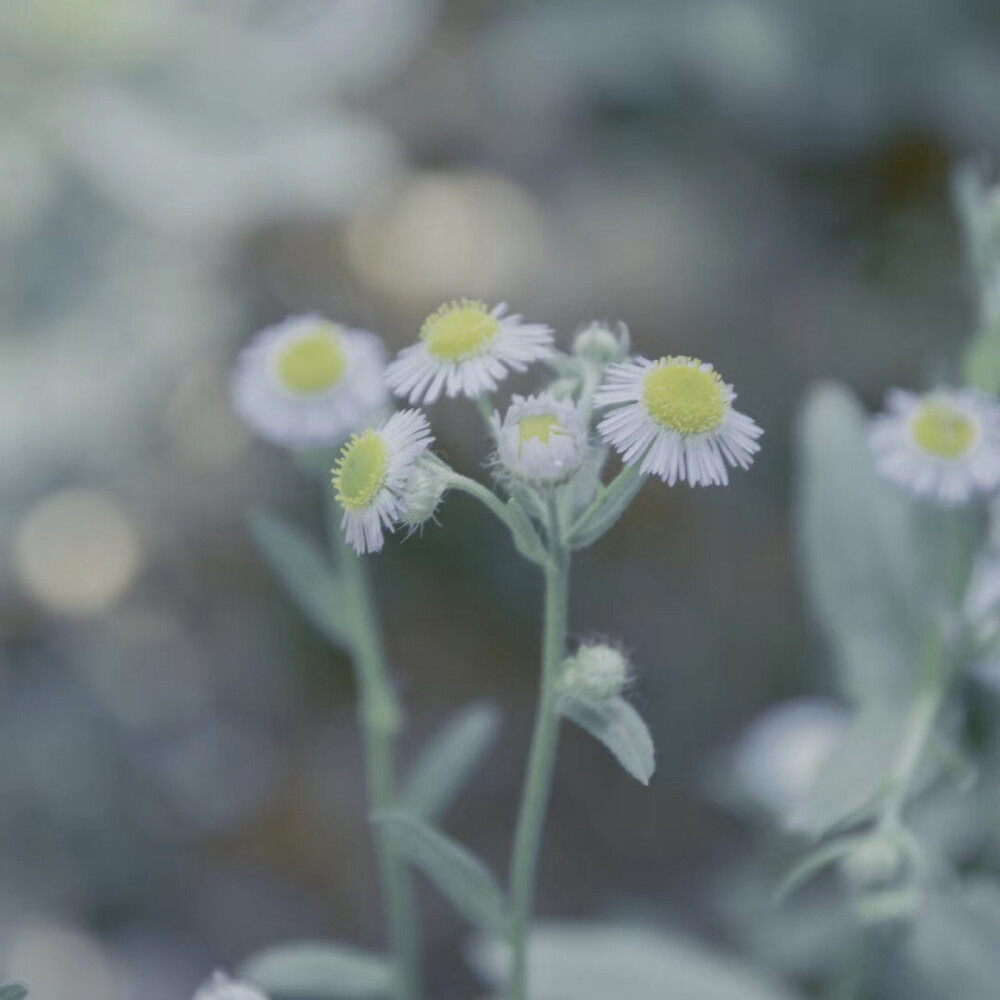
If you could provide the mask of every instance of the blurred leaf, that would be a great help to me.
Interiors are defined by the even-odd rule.
[[[269,512],[254,509],[248,514],[248,526],[263,557],[305,617],[334,645],[346,651],[352,648],[351,630],[340,581],[334,569],[311,541],[296,528]]]
[[[432,821],[442,815],[467,784],[472,775],[494,743],[500,726],[500,713],[496,706],[489,702],[481,701],[462,709],[451,717],[410,771],[400,804],[406,811],[425,821]]]
[[[728,957],[677,936],[650,928],[617,924],[537,922],[531,934],[528,960],[533,996],[577,1000],[666,1000],[792,1000],[792,995],[772,981]],[[498,941],[480,938],[473,947],[471,957],[475,969],[498,990],[503,988],[508,969],[508,948]]]
[[[25,985],[18,983],[12,983],[0,987],[0,1000],[21,1000],[28,996],[28,990]]]
[[[1000,890],[992,883],[974,881],[951,891],[927,895],[917,914],[909,946],[910,957],[922,987],[934,990],[930,995],[941,1000],[995,1000],[1000,992]]]
[[[806,401],[800,422],[798,511],[800,544],[805,581],[814,611],[832,643],[844,690],[862,699],[895,696],[913,690],[919,680],[919,664],[929,625],[952,584],[946,548],[955,541],[954,515],[924,510],[878,478],[868,445],[868,416],[849,392],[831,384],[816,388]]]
[[[318,942],[301,942],[269,948],[247,961],[240,971],[241,977],[276,995],[310,999],[331,998],[353,1000],[387,996],[393,991],[394,979],[391,965],[381,956],[343,945]]]
[[[652,738],[645,723],[632,706],[622,698],[614,698],[601,702],[590,702],[568,697],[561,702],[561,713],[583,728],[607,747],[626,771],[644,785],[648,784],[655,770],[655,749]]]
[[[1000,393],[1000,324],[993,323],[980,330],[967,349],[963,361],[963,368],[966,380],[969,384],[992,394]]]
[[[860,819],[876,804],[885,789],[887,777],[909,721],[910,709],[906,701],[896,703],[874,702],[862,706],[854,716],[844,736],[817,772],[788,820],[792,828],[812,836],[820,836],[832,828],[848,820]]]
[[[825,869],[849,853],[855,846],[863,841],[864,837],[845,837],[823,844],[805,856],[784,876],[775,892],[776,901],[781,902]]]
[[[375,820],[386,827],[395,847],[430,878],[463,916],[482,929],[504,935],[507,925],[505,897],[496,880],[483,863],[464,847],[423,822],[401,813],[383,813],[375,816]]]

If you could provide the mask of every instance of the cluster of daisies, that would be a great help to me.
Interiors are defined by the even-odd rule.
[[[239,357],[233,380],[234,408],[251,427],[268,440],[295,449],[341,449],[331,474],[348,541],[359,553],[381,550],[385,533],[429,520],[447,484],[447,466],[430,452],[434,438],[422,409],[444,396],[474,399],[486,416],[495,447],[495,465],[509,485],[547,490],[569,483],[591,457],[614,446],[625,464],[674,484],[726,485],[729,467],[748,468],[759,448],[760,426],[734,408],[735,393],[710,364],[683,355],[659,358],[627,357],[627,331],[594,324],[576,334],[572,355],[557,350],[551,328],[478,301],[463,299],[444,304],[424,321],[417,341],[390,361],[380,340],[367,331],[346,328],[316,315],[296,316],[261,332]],[[547,389],[528,397],[513,396],[504,414],[494,410],[492,396],[508,376],[541,361],[555,374]],[[407,401],[409,408],[391,412],[392,395]]]

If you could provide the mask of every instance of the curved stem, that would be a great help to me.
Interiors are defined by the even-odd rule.
[[[364,745],[368,807],[369,815],[393,807],[396,793],[394,742],[402,725],[403,715],[389,677],[384,647],[363,561],[346,542],[332,506],[328,506],[329,530],[353,628],[353,657],[359,697],[359,723]],[[397,1000],[420,1000],[421,965],[419,932],[412,878],[405,862],[396,852],[384,827],[373,826],[389,945],[396,972]],[[332,492],[327,488],[328,502],[332,504]]]
[[[551,527],[551,558],[545,569],[545,615],[543,635],[541,687],[525,783],[523,789],[510,872],[509,903],[511,910],[511,927],[512,964],[509,980],[509,1000],[527,1000],[527,950],[534,905],[535,880],[557,755],[560,724],[556,701],[558,675],[564,657],[567,625],[569,554],[561,539],[556,509],[552,503],[550,511]]]

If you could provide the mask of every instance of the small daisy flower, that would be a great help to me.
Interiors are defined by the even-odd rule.
[[[196,993],[193,1000],[268,1000],[267,995],[255,987],[243,982],[232,979],[221,972],[216,972],[211,979],[202,985]]]
[[[528,397],[514,396],[504,418],[494,412],[492,419],[499,457],[504,467],[516,477],[552,484],[565,480],[579,468],[585,458],[587,447],[587,427],[575,404],[548,392]]]
[[[764,431],[750,418],[732,408],[736,396],[731,385],[726,384],[710,364],[685,356],[672,356],[653,361],[637,357],[610,367],[604,382],[594,397],[596,406],[613,408],[597,427],[602,436],[617,449],[627,464],[641,463],[640,472],[655,474],[671,485],[685,480],[691,485],[728,485],[728,466],[748,468],[760,446],[756,440]]]
[[[1000,404],[975,389],[945,390],[939,389],[925,395],[899,390],[891,390],[886,397],[886,412],[875,417],[871,425],[870,440],[879,474],[914,495],[948,506],[961,505],[977,494],[990,493],[1000,488]]]
[[[426,417],[418,410],[406,410],[395,413],[377,427],[352,436],[343,449],[333,472],[333,482],[337,499],[344,511],[342,525],[348,541],[358,553],[380,551],[384,541],[384,530],[392,531],[405,518],[409,503],[407,497],[410,481],[416,469],[417,460],[428,448],[433,440]]]
[[[494,391],[512,370],[524,371],[530,363],[549,357],[554,353],[552,331],[547,325],[524,323],[519,315],[505,316],[506,305],[501,304],[490,310],[482,301],[462,299],[444,304],[423,323],[418,343],[404,348],[386,370],[386,381],[393,391],[413,404],[435,402],[443,392],[450,398],[461,396],[472,398]]]
[[[232,398],[235,411],[256,433],[275,444],[298,448],[313,448],[336,445],[387,405],[388,394],[383,381],[385,354],[381,341],[369,332],[344,328],[317,315],[300,315],[261,331],[239,356],[232,379]]]

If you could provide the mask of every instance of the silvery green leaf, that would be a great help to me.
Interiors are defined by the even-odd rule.
[[[875,806],[886,789],[887,776],[901,743],[910,715],[910,704],[904,702],[871,702],[861,707],[852,719],[844,736],[818,770],[789,818],[789,826],[803,833],[818,837],[845,821],[859,819]]]
[[[248,516],[248,526],[262,555],[289,595],[304,615],[330,643],[348,651],[352,646],[350,623],[346,615],[341,585],[334,568],[303,533],[279,517],[262,510],[252,510]]]
[[[491,702],[480,701],[461,709],[450,718],[410,771],[401,800],[404,810],[425,821],[432,821],[442,815],[467,784],[473,773],[494,743],[500,726],[500,712]]]
[[[625,770],[644,785],[648,785],[655,769],[655,749],[652,738],[645,723],[636,711],[627,701],[618,697],[599,702],[592,702],[566,696],[560,703],[561,713],[591,734],[608,748]]]
[[[496,880],[482,862],[463,846],[421,821],[402,813],[381,813],[374,817],[377,822],[384,825],[396,849],[427,875],[463,916],[478,927],[496,934],[505,934],[507,924],[505,898]]]
[[[391,964],[382,956],[339,944],[307,941],[272,947],[249,959],[240,970],[240,976],[276,997],[303,998],[310,1000],[361,1000],[391,995],[395,983]]]
[[[19,983],[13,983],[0,986],[0,1000],[24,1000],[28,995],[28,991],[27,987]]]
[[[976,881],[941,892],[927,894],[917,912],[908,945],[910,959],[922,988],[931,990],[928,996],[942,1000],[995,1000],[1000,990],[1000,891],[992,883]]]
[[[507,522],[517,551],[525,558],[540,565],[544,564],[547,559],[546,549],[529,517],[521,505],[517,500],[512,499],[506,503]]]
[[[849,392],[831,384],[816,388],[806,401],[800,422],[798,504],[800,546],[805,581],[813,609],[833,648],[845,690],[859,698],[890,697],[913,690],[918,682],[930,615],[937,609],[945,582],[933,518],[901,493],[878,479],[868,446],[868,416]]]
[[[536,922],[529,943],[528,966],[533,996],[558,1000],[666,1000],[792,1000],[792,995],[771,979],[721,953],[705,948],[678,935],[651,928],[621,924]],[[509,949],[501,942],[482,937],[473,944],[470,956],[474,968],[496,989],[502,991],[509,966]]]
[[[635,466],[626,466],[610,484],[600,490],[597,498],[572,527],[569,532],[568,543],[575,548],[583,548],[592,544],[615,525],[631,504],[644,485],[648,477],[640,474]]]

